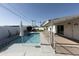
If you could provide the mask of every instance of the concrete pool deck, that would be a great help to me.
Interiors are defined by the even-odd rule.
[[[50,44],[48,40],[47,36],[44,36],[46,35],[42,32],[40,32],[40,34],[41,44],[39,45],[35,45],[37,44],[33,45],[27,44],[17,43],[13,43],[11,42],[7,47],[3,48],[0,52],[0,56],[71,56],[73,55],[65,54],[55,53],[55,51]],[[58,36],[56,36],[55,39],[60,39],[56,41],[58,42],[57,43],[69,43],[67,42],[68,40],[70,44],[71,42],[71,41],[65,38]],[[64,51],[62,47],[56,47],[60,53],[61,52],[68,52],[66,51],[65,50],[64,48]],[[71,51],[78,53],[77,51],[79,50],[74,51],[76,50],[73,51],[72,49]],[[63,40],[67,40],[65,41],[63,42]],[[76,43],[72,41],[72,42],[76,44]],[[68,49],[70,49],[69,47]]]
[[[51,56],[55,55],[54,50],[49,43],[45,38],[45,36],[41,33],[40,32],[41,45],[39,46],[37,46],[25,45],[17,43],[11,44],[11,45],[6,47],[0,52],[0,56]]]
[[[70,39],[66,38],[65,38],[61,36],[56,35],[55,37],[56,45],[56,52],[59,54],[72,55],[77,55],[78,57],[79,53],[79,43],[76,42]]]
[[[40,49],[39,47],[37,48],[34,46],[23,46],[19,44],[14,44],[11,46],[6,50],[0,53],[0,56],[51,56],[55,53],[52,53],[53,51],[51,47],[49,46],[45,46],[41,45]]]

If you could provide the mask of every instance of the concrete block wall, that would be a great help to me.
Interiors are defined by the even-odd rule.
[[[0,27],[0,46],[3,42],[4,43],[11,41],[13,39],[8,39],[8,36],[11,35],[11,36],[16,35],[17,31],[20,32],[20,28],[18,27],[14,27],[6,26],[4,27]],[[23,27],[23,30],[26,30],[26,27]]]
[[[4,28],[0,27],[0,40],[7,37],[8,35],[9,37],[9,35],[8,31]]]
[[[5,31],[8,31],[12,34],[10,35],[14,35],[18,32],[17,31],[19,32],[19,27],[3,27],[7,30]]]

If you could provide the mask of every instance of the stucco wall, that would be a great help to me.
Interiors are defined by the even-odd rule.
[[[73,22],[73,38],[78,39],[79,40],[79,19],[75,20]],[[78,24],[78,25],[74,25],[77,24]]]
[[[66,36],[70,38],[74,37],[73,36],[73,33],[72,28],[73,30],[72,25],[73,24],[68,24],[68,23],[67,21],[64,25],[64,36]]]
[[[53,26],[49,26],[48,29],[48,31],[50,31],[54,33],[56,33],[56,26],[54,24]]]
[[[74,19],[70,21],[66,21],[58,24],[56,25],[64,25],[64,36],[71,38],[73,38],[79,40],[79,23],[79,19]],[[78,25],[73,25],[77,23]],[[69,25],[69,23],[70,23],[70,24]]]

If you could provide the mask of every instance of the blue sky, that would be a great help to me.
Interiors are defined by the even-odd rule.
[[[30,3],[26,4],[28,3],[23,4],[19,4],[15,3],[17,4],[0,4],[0,24],[1,26],[4,25],[2,26],[7,25],[17,25],[21,22],[19,21],[22,20],[24,25],[31,25],[31,20],[35,20],[37,25],[39,25],[40,20],[42,22],[46,20],[60,17],[69,16],[75,15],[79,15],[79,4],[75,4],[77,3],[73,4],[72,3],[70,4],[67,3],[63,4],[65,3],[61,4],[57,4],[59,3],[55,4],[56,3],[49,4],[44,4],[46,3],[42,4],[28,4]],[[20,17],[15,15],[3,7],[2,6],[2,5],[6,6],[6,7],[16,13],[22,17],[21,19]],[[24,14],[25,17],[23,17]]]

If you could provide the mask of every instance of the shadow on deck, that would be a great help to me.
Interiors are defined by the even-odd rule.
[[[56,54],[60,54],[71,55],[79,55],[79,43],[71,39],[57,35],[55,35],[55,50]]]

